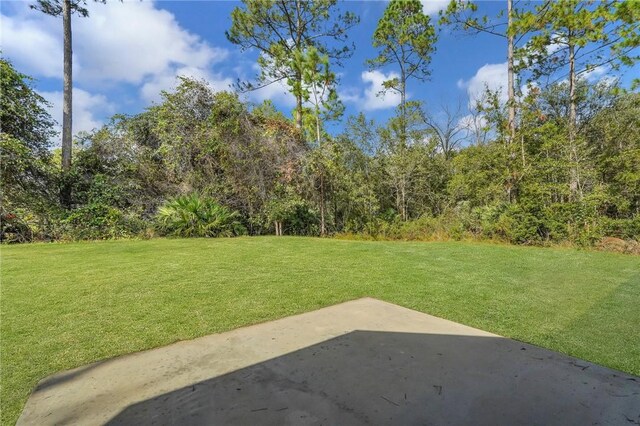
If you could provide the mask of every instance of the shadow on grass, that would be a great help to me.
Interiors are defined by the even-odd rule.
[[[547,337],[554,340],[554,345],[560,345],[564,342],[569,342],[564,351],[572,350],[572,354],[590,359],[599,359],[605,364],[640,375],[640,334],[638,330],[640,326],[640,309],[633,301],[638,300],[640,293],[640,274],[636,274],[626,281],[614,288],[603,297],[595,301],[580,315],[561,328],[558,332]],[[600,326],[603,324],[616,324],[617,333],[612,333],[610,329]],[[619,351],[623,347],[628,347],[626,351]]]
[[[220,376],[196,383],[129,406],[109,421],[108,425],[254,425],[315,424],[438,425],[442,424],[505,425],[535,424],[546,425],[629,424],[640,421],[640,378],[635,377],[537,347],[502,338],[367,331],[355,331],[312,346]]]

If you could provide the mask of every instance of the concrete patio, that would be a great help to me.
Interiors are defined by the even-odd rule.
[[[365,298],[303,314],[108,360],[51,376],[40,383],[29,399],[17,424],[25,425],[81,424],[146,425],[211,425],[215,424],[264,425],[360,425],[460,425],[574,425],[597,424],[625,425],[640,424],[640,378],[547,350],[377,300]]]

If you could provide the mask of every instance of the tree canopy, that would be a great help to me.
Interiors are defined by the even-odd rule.
[[[302,129],[303,101],[309,98],[312,88],[304,77],[305,71],[309,64],[307,60],[314,49],[327,59],[326,65],[340,65],[341,61],[352,54],[353,47],[345,44],[348,36],[348,30],[359,22],[359,18],[350,12],[336,14],[336,0],[305,1],[301,0],[243,0],[243,6],[235,8],[231,15],[232,25],[226,33],[228,40],[244,49],[254,49],[259,52],[258,63],[260,70],[255,82],[248,81],[240,82],[240,87],[246,90],[253,90],[280,82],[286,83],[290,92],[296,97],[296,125]]]
[[[355,235],[360,238],[437,239],[491,239],[520,244],[569,243],[588,247],[619,237],[625,247],[638,247],[640,231],[640,94],[613,78],[585,78],[596,67],[622,68],[638,60],[638,6],[631,2],[546,2],[516,9],[506,1],[506,27],[496,27],[497,17],[478,17],[473,3],[452,2],[439,23],[502,35],[508,41],[505,56],[514,60],[512,90],[506,103],[500,92],[487,89],[475,108],[427,105],[409,99],[409,90],[428,90],[432,59],[436,51],[438,28],[422,10],[421,1],[390,1],[371,38],[378,55],[366,62],[373,69],[398,75],[384,82],[384,90],[397,92],[402,100],[394,115],[379,123],[362,113],[348,117],[338,131],[330,131],[326,123],[343,115],[336,67],[353,52],[346,36],[359,19],[333,1],[246,1],[233,11],[228,39],[244,49],[256,49],[260,71],[255,80],[241,82],[242,89],[255,89],[268,84],[285,84],[297,100],[293,120],[266,101],[257,105],[243,101],[236,91],[214,91],[205,80],[180,77],[176,88],[161,93],[161,101],[134,115],[116,114],[98,130],[77,135],[72,146],[75,160],[66,171],[57,165],[61,153],[53,145],[55,130],[44,99],[33,90],[32,81],[3,59],[1,64],[2,241],[16,241],[144,237],[159,235],[205,236],[262,235]],[[41,7],[56,15],[58,2],[40,2]],[[71,188],[69,201],[55,196],[66,184]],[[76,2],[80,15],[84,2]],[[530,81],[525,91],[519,83]]]

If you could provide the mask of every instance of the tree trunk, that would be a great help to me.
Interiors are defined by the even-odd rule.
[[[295,120],[295,124],[297,129],[301,132],[302,130],[302,110],[303,104],[301,95],[296,95],[296,103]]]
[[[406,197],[406,181],[404,175],[402,179],[401,192],[401,217],[403,221],[407,221]]]
[[[64,46],[63,60],[64,64],[63,87],[63,111],[62,134],[62,142],[61,146],[62,156],[62,160],[63,182],[61,190],[61,202],[68,208],[71,202],[71,185],[68,175],[70,171],[72,162],[72,42],[71,19],[71,0],[63,0],[62,5],[63,22]]]
[[[510,143],[515,140],[515,132],[516,126],[515,119],[516,115],[515,94],[515,90],[514,86],[515,82],[514,75],[514,36],[509,31],[512,26],[512,4],[513,0],[507,0],[508,27],[507,28],[508,52],[508,122]]]
[[[571,169],[570,172],[570,180],[569,184],[571,197],[573,200],[577,199],[581,199],[580,188],[580,179],[578,165],[578,156],[576,144],[577,110],[576,102],[577,103],[575,91],[576,87],[575,56],[575,44],[569,35],[569,101],[570,105],[569,112],[569,152]]]
[[[397,213],[401,215],[401,206],[400,191],[400,187],[401,185],[399,179],[394,186],[395,186],[395,196],[396,200],[395,201],[396,209]]]
[[[507,103],[508,113],[508,132],[507,143],[509,158],[509,162],[508,166],[509,170],[509,181],[507,184],[507,193],[509,202],[512,203],[516,202],[516,195],[517,191],[516,187],[518,179],[517,172],[515,166],[517,156],[515,143],[516,121],[515,87],[514,68],[514,38],[510,31],[512,24],[512,16],[513,0],[507,0],[507,13],[508,17],[507,36],[507,49],[508,81],[508,99]]]
[[[570,41],[569,50],[569,93],[570,103],[569,120],[570,140],[573,141],[576,122],[577,117],[576,108],[575,87],[576,83],[575,62],[575,46],[572,41]]]
[[[324,176],[321,172],[320,179],[320,230],[321,236],[324,236],[326,232],[325,215],[325,205],[324,182]]]
[[[403,69],[401,79],[401,102],[400,106],[401,120],[402,120],[401,125],[401,135],[400,139],[403,147],[406,146],[407,140],[407,122],[406,99],[406,80]]]
[[[345,210],[347,211],[346,215],[343,211],[342,218],[342,222],[339,229],[338,216],[339,218],[338,200],[334,193],[333,202],[334,211],[333,214],[333,229],[335,230],[342,229],[344,225],[344,218],[347,214],[348,216],[349,209]],[[347,208],[349,208],[350,204],[347,200]]]
[[[321,128],[320,124],[319,111],[316,111],[316,131],[317,145],[320,146],[321,142]]]
[[[64,43],[64,72],[63,101],[62,145],[62,171],[69,172],[71,165],[72,131],[72,43],[71,20],[71,7],[70,0],[63,0],[63,21]]]
[[[318,91],[315,82],[313,82],[312,87],[315,104],[315,111],[316,133],[316,138],[317,146],[320,147],[321,143],[321,127],[320,120],[320,102],[318,99]]]
[[[408,121],[406,103],[406,78],[404,68],[401,71],[401,80],[400,84],[401,94],[401,144],[400,148],[401,158],[401,175],[400,200],[400,210],[401,218],[404,222],[407,220],[406,207],[406,175],[408,172],[408,168],[406,162],[407,135]]]
[[[298,49],[302,46],[303,32],[301,17],[301,0],[295,0],[296,16],[296,36],[295,45]],[[303,102],[301,93],[296,93],[296,127],[300,132],[300,141],[304,143],[304,139],[302,133],[302,112]],[[295,74],[296,82],[299,83],[298,87],[299,91],[302,87],[302,73],[299,69]]]

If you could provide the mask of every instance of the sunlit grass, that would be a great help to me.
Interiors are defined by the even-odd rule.
[[[562,352],[634,374],[640,375],[640,257],[562,249],[544,249],[483,244],[451,243],[364,242],[306,238],[266,237],[259,238],[128,241],[2,246],[1,325],[1,402],[3,424],[14,424],[30,391],[39,380],[52,373],[102,359],[294,314],[361,297],[370,296]]]

